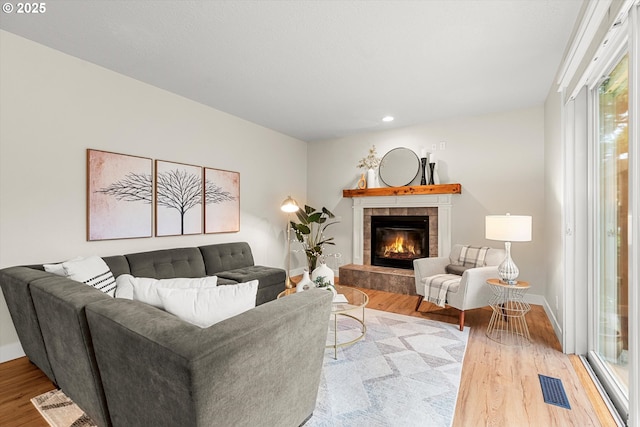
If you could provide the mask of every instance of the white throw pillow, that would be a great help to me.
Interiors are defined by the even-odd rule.
[[[59,263],[55,264],[44,264],[43,266],[46,272],[52,273],[61,276],[66,277],[66,274],[63,265],[63,263]],[[76,261],[81,260],[84,258],[80,257],[76,257],[66,262],[72,261]]]
[[[171,289],[208,288],[217,286],[217,276],[209,276],[198,278],[184,278],[160,279],[137,277],[127,274],[122,274],[116,279],[117,287],[116,296],[120,298],[134,299],[162,309],[164,307],[158,295],[158,290],[162,288]]]
[[[116,290],[115,297],[118,298],[128,299],[133,300],[133,283],[134,276],[127,274],[120,274],[116,279]]]
[[[258,284],[258,279],[246,283],[218,286],[214,288],[195,289],[159,289],[158,293],[166,310],[167,311],[186,321],[202,328],[208,327],[216,323],[244,312],[255,307]]]
[[[115,293],[116,286],[116,282],[111,271],[103,259],[97,256],[92,256],[85,258],[77,258],[58,264],[50,264],[44,265],[45,271],[62,276],[66,277],[72,280],[84,283],[97,289],[113,297]]]

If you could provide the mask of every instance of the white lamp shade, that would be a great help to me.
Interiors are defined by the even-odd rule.
[[[490,215],[485,217],[485,235],[486,239],[510,242],[525,241],[531,241],[532,235],[532,216],[526,216],[505,214],[507,215]]]
[[[281,209],[283,211],[289,213],[297,212],[299,210],[299,206],[295,200],[290,196],[289,196],[282,202]]]

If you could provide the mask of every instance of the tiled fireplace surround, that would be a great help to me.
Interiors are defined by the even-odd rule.
[[[353,264],[341,266],[339,270],[340,283],[366,288],[387,291],[402,294],[416,295],[413,270],[375,266],[371,265],[371,216],[393,216],[412,215],[429,216],[429,256],[445,256],[450,253],[451,243],[451,195],[447,194],[440,195],[418,195],[363,197],[353,198]]]

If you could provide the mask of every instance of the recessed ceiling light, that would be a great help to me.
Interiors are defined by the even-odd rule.
[[[394,117],[392,116],[386,116],[381,120],[384,122],[390,122],[394,120]]]

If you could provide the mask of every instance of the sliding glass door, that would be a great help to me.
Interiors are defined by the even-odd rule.
[[[593,177],[595,200],[593,206],[594,256],[593,284],[594,308],[591,323],[592,329],[589,359],[602,380],[609,394],[620,412],[628,411],[629,387],[629,224],[631,216],[629,201],[629,71],[628,55],[624,54],[614,65],[595,89],[593,95],[597,119]]]

